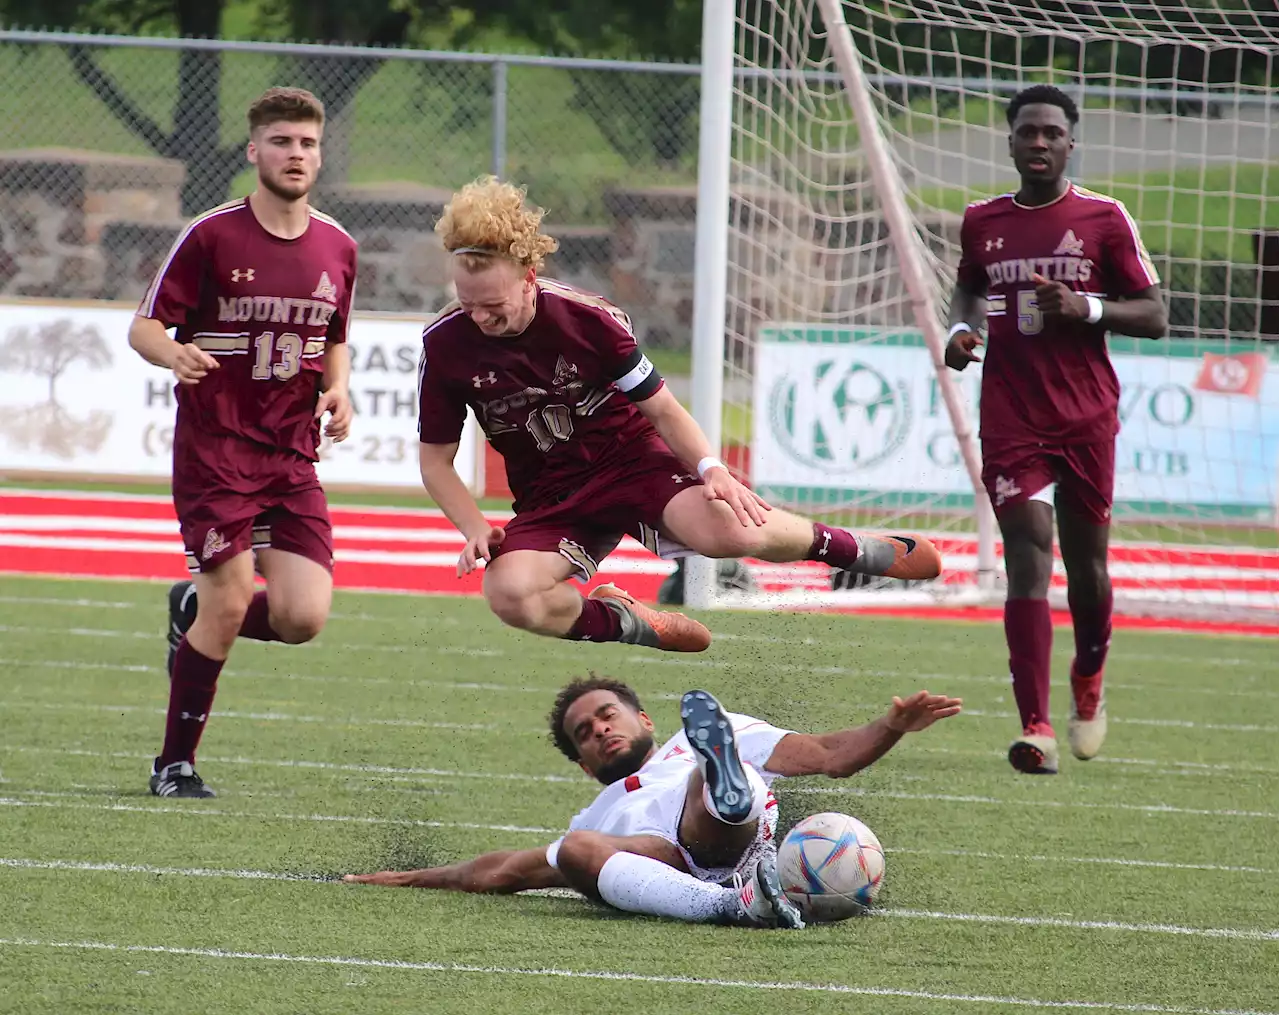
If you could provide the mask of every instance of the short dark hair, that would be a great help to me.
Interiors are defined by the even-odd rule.
[[[1018,92],[1009,103],[1006,114],[1008,123],[1011,127],[1022,108],[1031,104],[1042,104],[1055,105],[1062,109],[1073,129],[1079,123],[1079,110],[1074,100],[1062,90],[1054,86],[1046,84],[1038,84],[1026,88]]]
[[[548,717],[552,742],[570,761],[577,762],[581,757],[572,739],[563,729],[566,713],[575,701],[584,695],[593,691],[602,690],[615,693],[619,699],[638,713],[644,711],[635,691],[624,682],[590,673],[586,678],[576,678],[559,691]]]
[[[247,115],[251,132],[265,125],[282,121],[293,122],[313,121],[323,127],[325,120],[325,110],[322,102],[311,92],[305,89],[289,87],[274,87],[269,89],[250,106]]]

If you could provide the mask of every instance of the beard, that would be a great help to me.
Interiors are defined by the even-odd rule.
[[[652,734],[644,733],[632,740],[628,749],[603,765],[593,773],[596,779],[606,786],[635,773],[644,765],[654,747]]]
[[[263,188],[282,200],[292,202],[303,199],[308,195],[310,188],[310,183],[296,180],[281,173],[281,180],[276,180],[264,174],[259,174],[259,180]]]

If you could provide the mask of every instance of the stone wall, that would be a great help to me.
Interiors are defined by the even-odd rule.
[[[184,166],[175,160],[104,155],[85,151],[50,149],[0,152],[0,295],[78,299],[139,300],[186,222],[179,209]],[[730,245],[738,269],[730,273],[730,332],[750,336],[762,320],[827,319],[889,325],[909,323],[911,306],[887,243],[886,226],[874,209],[850,209],[845,221],[834,225],[779,188],[738,191],[732,200]],[[552,229],[561,244],[546,266],[547,274],[611,298],[629,311],[641,341],[651,346],[688,347],[694,298],[696,193],[693,187],[615,188],[604,195],[609,225]],[[313,196],[315,205],[341,222],[362,245],[357,309],[428,315],[452,298],[447,281],[447,257],[432,229],[451,191],[407,183],[318,186]],[[954,244],[958,240],[958,215],[931,225]]]

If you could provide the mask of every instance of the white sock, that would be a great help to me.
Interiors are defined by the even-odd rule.
[[[652,858],[620,851],[611,856],[602,867],[597,882],[598,891],[604,901],[621,910],[670,918],[688,922],[713,922],[737,912],[737,891],[702,881]]]
[[[753,767],[744,764],[743,768],[750,784],[753,796],[753,801],[750,813],[739,822],[731,822],[721,816],[715,805],[705,781],[705,771],[702,791],[703,804],[711,815],[728,824],[746,824],[760,818],[767,802],[768,789],[759,773]]]

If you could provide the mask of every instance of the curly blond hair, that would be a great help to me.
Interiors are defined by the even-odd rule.
[[[466,185],[451,198],[435,228],[446,250],[458,253],[457,261],[466,270],[474,272],[490,265],[494,257],[506,258],[536,270],[541,269],[546,256],[558,249],[558,241],[538,231],[545,209],[526,204],[526,188],[503,182],[493,175],[485,175]]]

